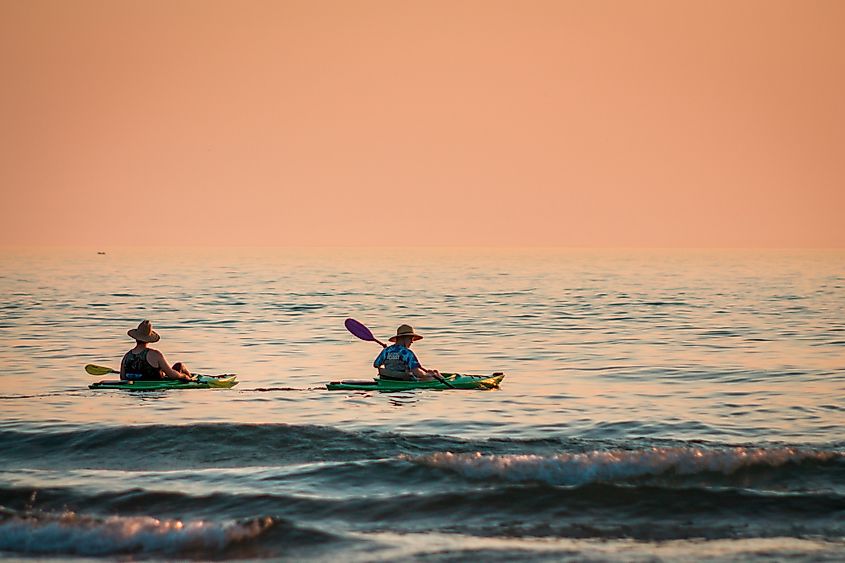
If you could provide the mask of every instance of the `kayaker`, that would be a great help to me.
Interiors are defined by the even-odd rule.
[[[148,346],[149,343],[155,343],[160,339],[160,335],[153,330],[150,320],[143,320],[136,329],[131,329],[126,333],[136,341],[136,346],[125,354],[121,362],[120,380],[157,380],[165,378],[187,380],[194,379],[184,363],[178,362],[171,367],[161,352]]]
[[[411,325],[403,324],[398,327],[397,334],[388,340],[395,343],[383,349],[374,362],[374,367],[378,369],[379,377],[384,379],[405,380],[417,380],[426,381],[442,377],[438,370],[430,370],[423,367],[414,353],[410,349],[411,343],[424,338],[416,333]]]

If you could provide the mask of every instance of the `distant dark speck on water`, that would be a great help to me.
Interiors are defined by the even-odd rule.
[[[106,255],[106,252],[102,251],[98,251],[97,254],[100,255]]]

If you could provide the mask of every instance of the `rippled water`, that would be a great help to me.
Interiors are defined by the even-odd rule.
[[[776,251],[767,252],[357,249],[111,250],[105,255],[82,249],[6,251],[0,256],[0,452],[0,554],[68,557],[378,559],[684,560],[839,559],[845,545],[845,256],[842,252]],[[327,392],[327,380],[370,377],[378,345],[357,340],[344,330],[343,319],[355,316],[384,339],[406,321],[427,337],[413,347],[425,365],[446,371],[507,373],[501,389],[492,391]],[[238,372],[241,383],[233,389],[133,393],[89,390],[85,363],[116,365],[132,344],[125,332],[146,317],[153,321],[167,357],[204,373]]]

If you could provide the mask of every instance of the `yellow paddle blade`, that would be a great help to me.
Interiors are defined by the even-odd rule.
[[[227,374],[222,376],[213,376],[197,375],[197,380],[207,384],[211,387],[216,388],[229,388],[237,384],[237,376],[234,374]]]
[[[113,373],[120,373],[120,372],[108,367],[100,366],[92,364],[85,365],[85,371],[90,374],[99,376],[108,374]]]

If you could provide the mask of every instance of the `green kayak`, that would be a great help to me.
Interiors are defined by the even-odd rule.
[[[441,390],[451,388],[438,380],[426,381],[408,381],[374,378],[370,380],[347,380],[330,382],[326,386],[328,390],[370,390],[388,392],[402,391],[416,389],[432,389]],[[505,377],[504,373],[498,372],[491,375],[442,374],[447,381],[456,389],[489,389],[498,388],[501,381]]]
[[[116,389],[134,391],[144,391],[174,389],[198,389],[221,388],[231,388],[238,383],[236,375],[232,374],[217,376],[198,376],[198,381],[182,381],[173,379],[128,381],[124,380],[105,380],[89,384],[89,389]]]

